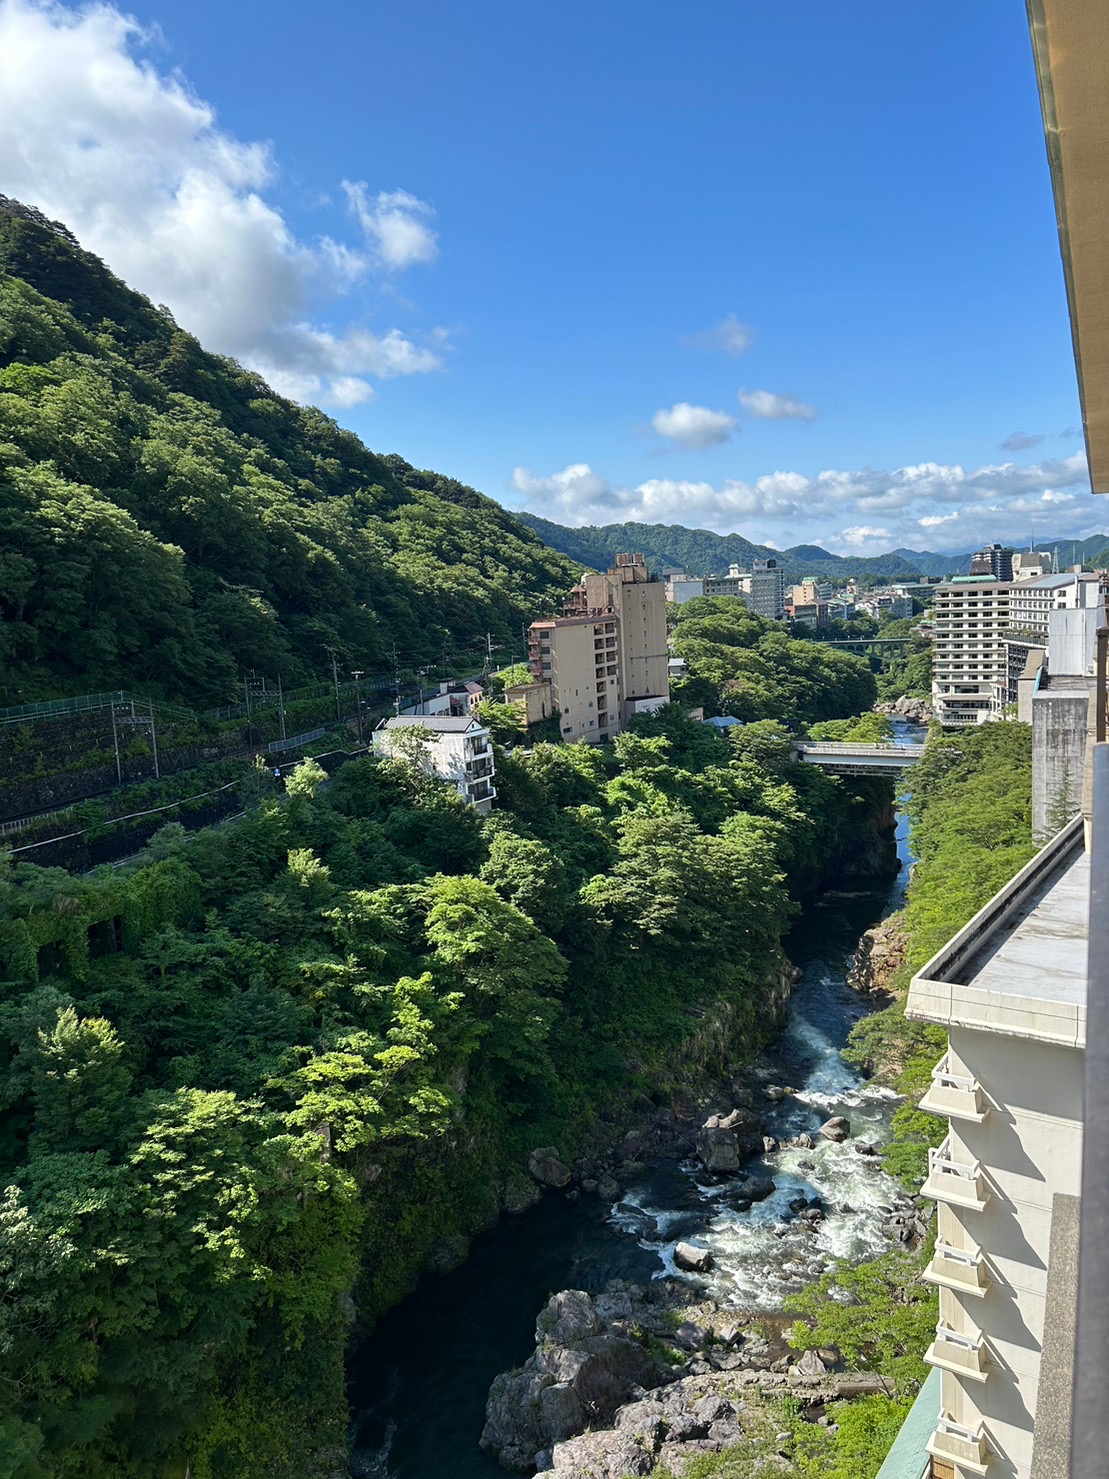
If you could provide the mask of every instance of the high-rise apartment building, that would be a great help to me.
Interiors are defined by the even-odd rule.
[[[620,733],[634,713],[654,710],[669,701],[669,687],[665,584],[649,577],[643,555],[620,555],[605,575],[585,575],[568,597],[562,618],[533,622],[529,630],[529,663],[534,679],[550,683],[554,706],[561,712],[561,736],[569,741],[603,742]]]
[[[781,619],[785,613],[787,591],[784,571],[774,559],[755,559],[750,572],[742,572],[737,564],[732,564],[727,575],[706,577],[703,583],[705,596],[734,596],[744,601],[753,612],[773,620]]]
[[[969,572],[970,576],[991,577],[1001,581],[1009,581],[1013,579],[1013,549],[994,543],[974,553],[972,557]]]
[[[1010,602],[1013,583],[962,576],[934,589],[934,607],[932,696],[937,720],[946,727],[982,722],[989,716],[996,686],[1008,682],[1008,656],[1005,637],[1010,627]]]
[[[774,620],[780,619],[784,614],[785,604],[785,573],[774,559],[757,559],[753,561],[750,579],[750,608],[755,614]]]

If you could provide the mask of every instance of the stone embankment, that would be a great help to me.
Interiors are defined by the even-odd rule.
[[[933,711],[927,701],[919,698],[904,695],[891,702],[880,702],[875,704],[874,712],[896,718],[904,719],[914,724],[927,725],[934,717]]]

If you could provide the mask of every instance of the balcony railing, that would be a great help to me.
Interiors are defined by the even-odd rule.
[[[934,1435],[927,1445],[927,1452],[934,1457],[978,1475],[987,1475],[989,1462],[989,1444],[982,1424],[975,1428],[960,1424],[941,1412]]]
[[[971,1335],[955,1330],[942,1322],[937,1325],[935,1338],[925,1354],[925,1362],[977,1382],[985,1382],[988,1376],[986,1350],[980,1334]]]
[[[937,1239],[933,1257],[922,1276],[928,1282],[952,1289],[962,1294],[983,1295],[989,1286],[989,1278],[985,1262],[980,1249],[964,1250]]]
[[[932,1084],[920,1102],[920,1108],[930,1113],[977,1123],[984,1121],[988,1110],[979,1082],[973,1075],[952,1071],[949,1051],[931,1071]]]
[[[955,1159],[950,1135],[938,1148],[929,1151],[929,1175],[921,1190],[924,1196],[970,1210],[983,1210],[990,1194],[978,1161],[964,1162]]]

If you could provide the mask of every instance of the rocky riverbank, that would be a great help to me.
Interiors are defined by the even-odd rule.
[[[783,1438],[772,1400],[790,1397],[800,1402],[806,1420],[830,1425],[825,1404],[889,1391],[888,1382],[873,1373],[848,1371],[834,1346],[799,1352],[788,1345],[788,1319],[774,1316],[747,1323],[671,1279],[645,1287],[614,1280],[595,1298],[578,1289],[554,1295],[537,1319],[535,1352],[522,1368],[497,1376],[490,1390],[482,1446],[513,1472],[553,1474],[558,1479],[617,1479],[646,1475],[661,1466],[678,1479],[698,1456],[744,1446],[771,1461],[766,1471],[791,1471],[777,1450]]]
[[[893,701],[879,702],[874,705],[874,712],[901,719],[917,725],[928,725],[935,716],[932,709],[925,699],[902,695]]]
[[[562,1479],[612,1479],[649,1474],[658,1465],[678,1477],[697,1455],[747,1444],[770,1459],[776,1452],[764,1398],[793,1395],[820,1421],[826,1402],[887,1390],[874,1373],[846,1371],[837,1349],[795,1350],[788,1343],[788,1317],[740,1312],[711,1298],[706,1277],[714,1269],[713,1251],[698,1242],[678,1242],[673,1263],[692,1277],[658,1279],[646,1286],[613,1280],[594,1298],[580,1290],[564,1290],[549,1301],[537,1320],[535,1351],[523,1366],[496,1377],[489,1392],[482,1446],[513,1471],[551,1473]],[[762,1118],[792,1095],[788,1087],[758,1081],[757,1065],[729,1086],[729,1104],[718,1103],[685,1123],[668,1111],[654,1115],[653,1150],[699,1161],[704,1176],[727,1184],[730,1205],[738,1211],[774,1196],[774,1159],[787,1149],[817,1152],[820,1141],[843,1147],[852,1134],[845,1115],[833,1115],[816,1130],[779,1143]],[[572,1197],[590,1191],[612,1198],[622,1180],[643,1172],[644,1135],[637,1131],[626,1136],[616,1153],[632,1157],[612,1165],[604,1182],[563,1165],[549,1148],[535,1152],[533,1174]],[[814,1251],[804,1269],[815,1276],[826,1266],[815,1252],[815,1236],[824,1219],[853,1209],[825,1205],[819,1197],[797,1196],[771,1231],[784,1241],[794,1224]],[[920,1198],[892,1192],[881,1229],[893,1246],[914,1247],[927,1235],[929,1218]],[[879,1147],[855,1138],[852,1152],[876,1172],[882,1167]],[[744,1174],[743,1167],[757,1155],[773,1174]]]
[[[847,985],[864,996],[892,999],[894,981],[905,961],[910,941],[903,915],[899,913],[891,915],[863,933],[860,939],[852,965],[846,976]]]

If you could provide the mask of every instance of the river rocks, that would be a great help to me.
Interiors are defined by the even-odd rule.
[[[789,1088],[776,1085],[768,1085],[763,1091],[766,1098],[772,1102],[780,1102],[786,1098],[791,1092]]]
[[[543,1471],[557,1479],[622,1479],[649,1474],[658,1466],[675,1475],[683,1474],[688,1463],[701,1454],[717,1452],[742,1442],[746,1436],[744,1403],[711,1388],[727,1379],[710,1372],[684,1378],[655,1393],[624,1405],[616,1414],[611,1429],[592,1431],[556,1444]]]
[[[614,1202],[620,1195],[619,1183],[611,1176],[606,1174],[600,1177],[596,1187],[598,1197],[604,1202]]]
[[[933,717],[933,710],[924,699],[903,695],[891,702],[875,703],[874,712],[904,719],[914,724],[923,725],[930,723]]]
[[[779,1141],[774,1136],[763,1136],[763,1151],[764,1155],[768,1155],[776,1153],[780,1148]]]
[[[607,1423],[635,1389],[653,1386],[657,1380],[655,1368],[644,1347],[619,1320],[605,1320],[592,1298],[583,1291],[567,1290],[555,1295],[540,1314],[536,1328],[537,1350],[521,1369],[498,1375],[491,1386],[481,1444],[506,1467],[529,1472],[537,1465],[537,1456],[593,1425]]]
[[[827,1373],[827,1367],[817,1352],[813,1350],[807,1350],[800,1356],[798,1360],[790,1369],[790,1374],[804,1381],[823,1378]]]
[[[708,1249],[685,1242],[679,1242],[675,1249],[674,1260],[677,1267],[688,1272],[705,1273],[711,1271],[715,1263],[712,1252]]]
[[[528,1160],[528,1169],[532,1177],[543,1186],[558,1189],[566,1186],[571,1178],[571,1171],[559,1158],[557,1150],[553,1147],[542,1147],[532,1151]]]
[[[880,1154],[879,1150],[872,1143],[860,1141],[855,1141],[854,1148],[857,1155],[869,1157],[875,1157]]]
[[[761,1127],[756,1116],[748,1109],[736,1107],[725,1115],[712,1114],[706,1118],[696,1138],[696,1153],[705,1169],[714,1174],[723,1175],[735,1174],[744,1160],[758,1153],[763,1143]]]
[[[819,1134],[824,1138],[835,1143],[841,1143],[850,1137],[850,1123],[844,1116],[837,1115],[830,1118],[820,1127]]]
[[[797,1136],[792,1143],[795,1147],[808,1150],[814,1150],[816,1147],[816,1142],[812,1135],[807,1132],[803,1132]]]

